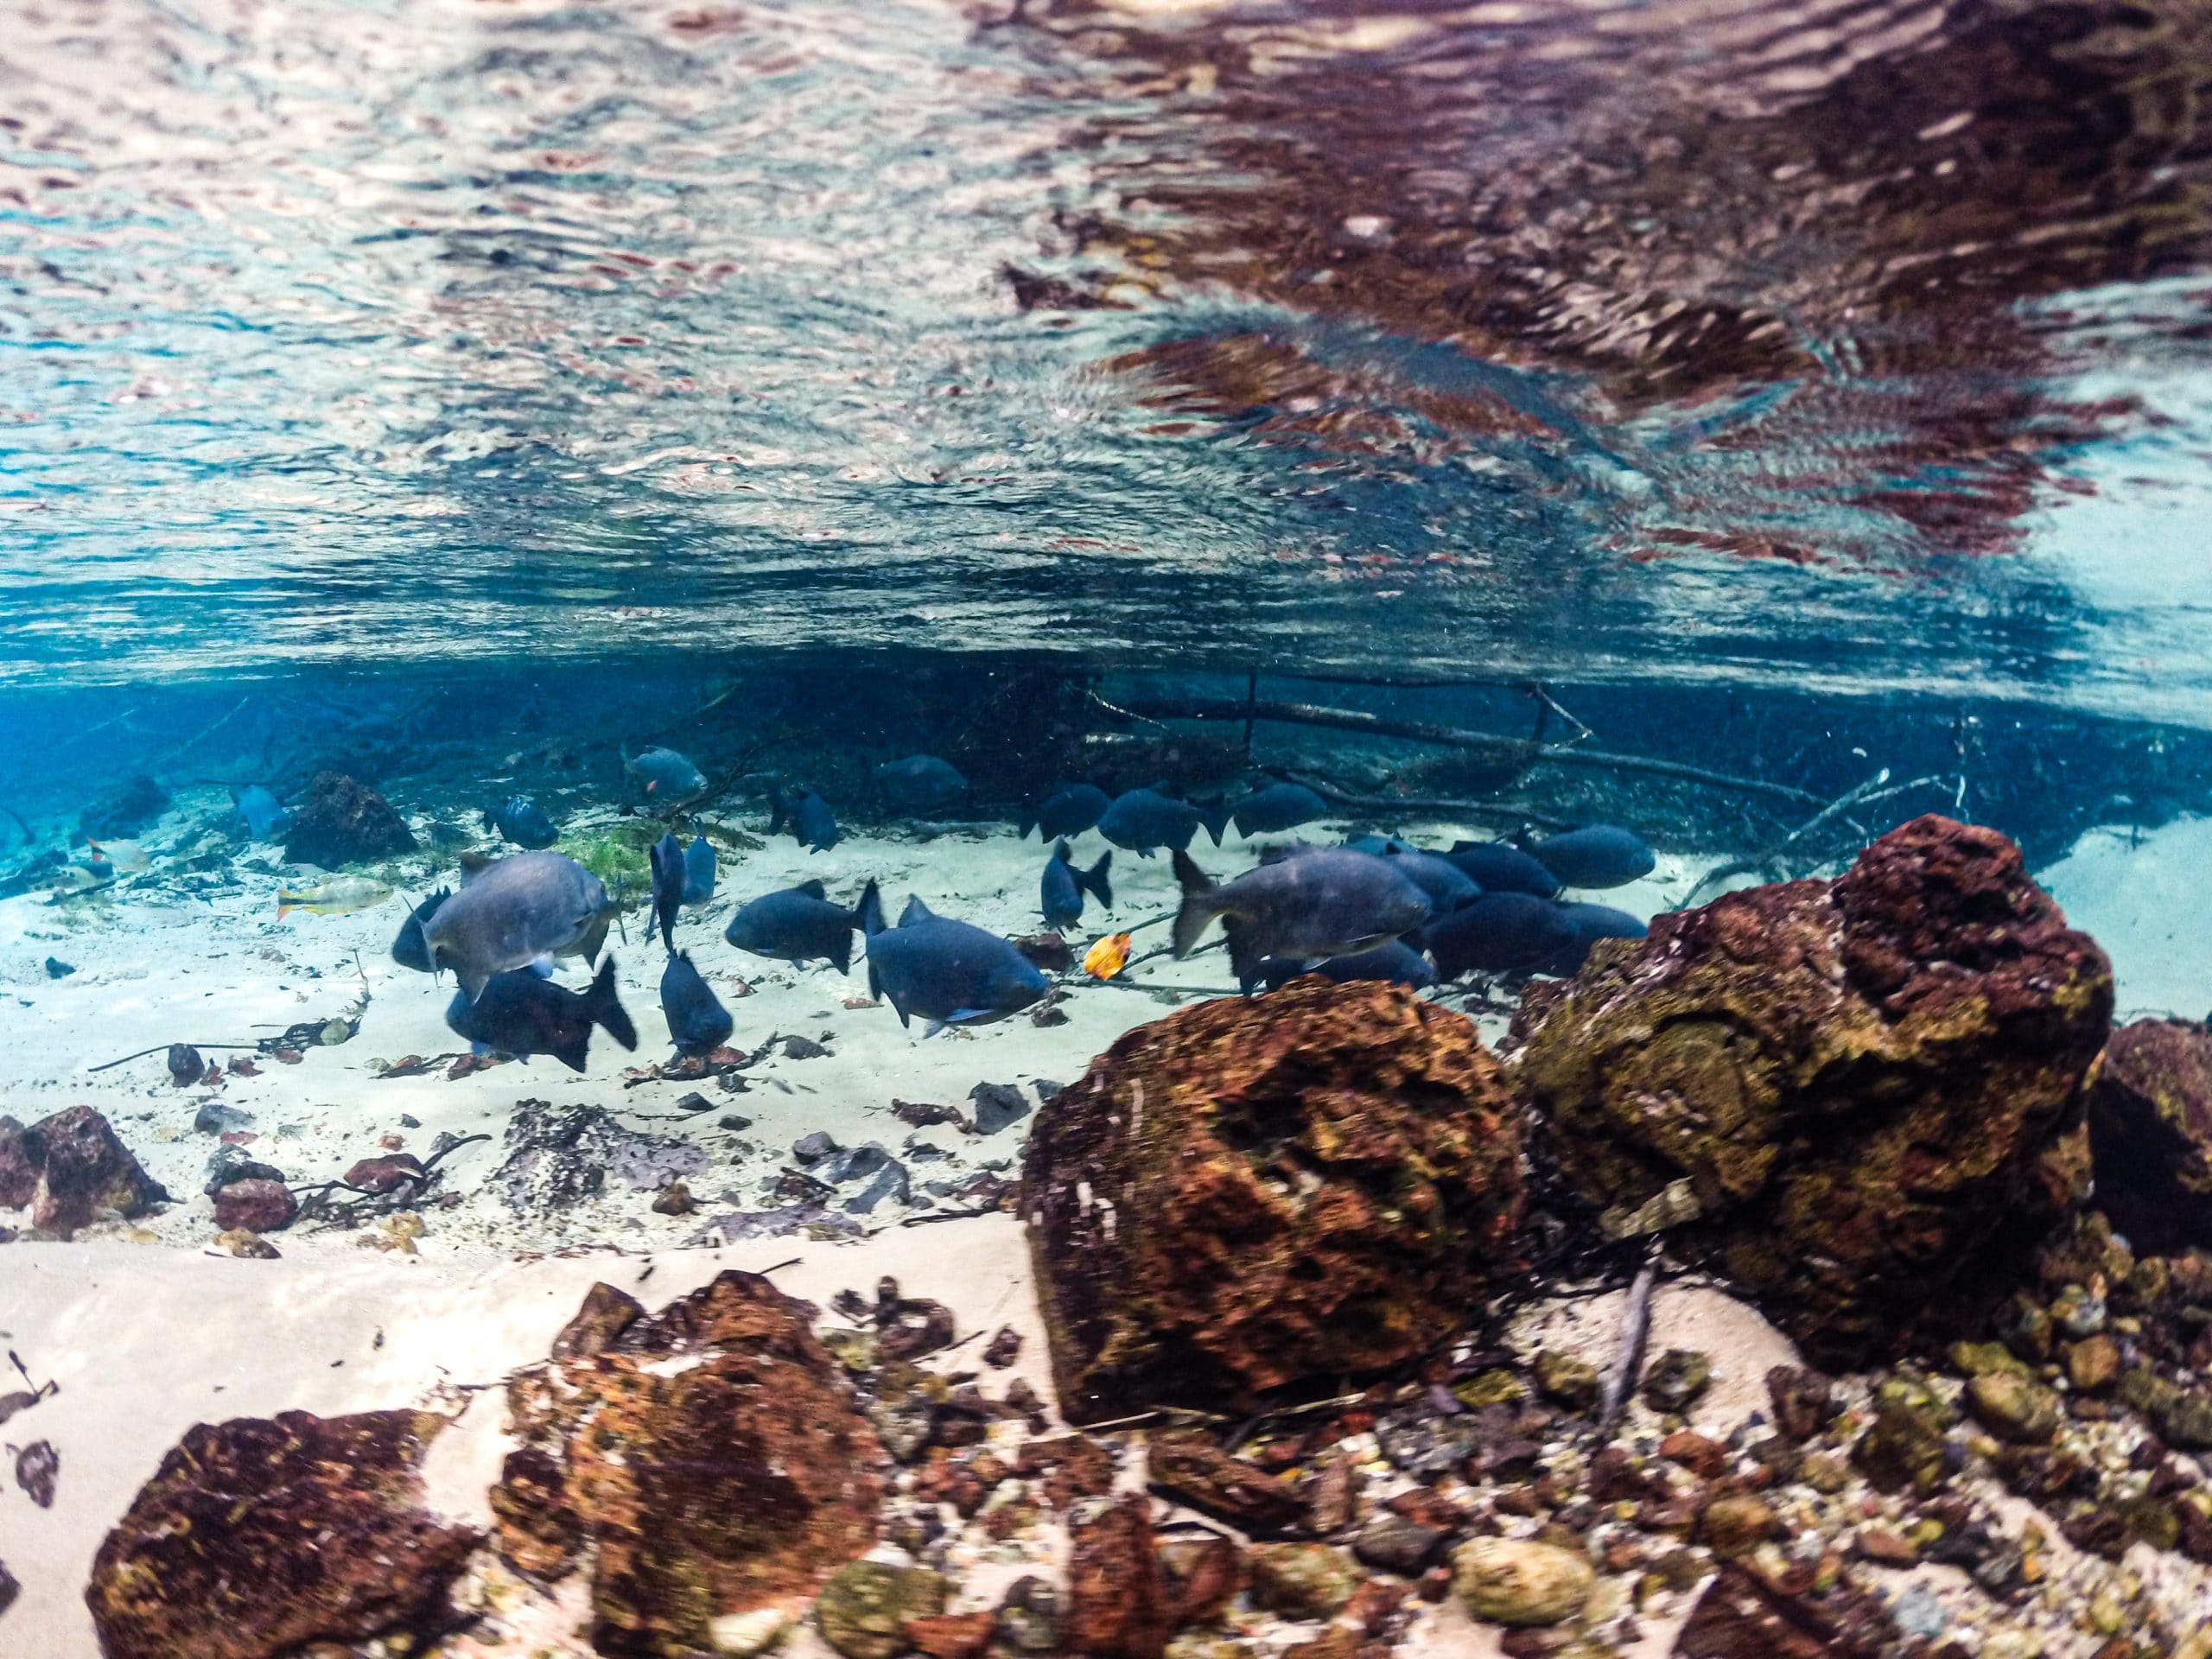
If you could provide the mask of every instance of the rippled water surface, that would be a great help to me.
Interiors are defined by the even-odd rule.
[[[0,43],[0,672],[19,680],[249,671],[282,661],[571,658],[655,645],[1041,645],[1126,659],[1523,668],[1545,673],[2009,692],[2200,722],[2212,705],[2204,544],[2212,518],[2206,118],[2212,23],[2196,4],[1885,3],[1044,4],[215,3],[22,0]]]

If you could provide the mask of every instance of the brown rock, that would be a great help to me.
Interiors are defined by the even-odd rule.
[[[1332,1536],[1348,1528],[1357,1516],[1358,1496],[1363,1482],[1357,1464],[1349,1456],[1338,1455],[1324,1459],[1307,1485],[1306,1519],[1308,1528],[1316,1536]]]
[[[1716,1479],[1726,1469],[1730,1458],[1726,1446],[1693,1431],[1682,1430],[1668,1434],[1659,1444],[1660,1455],[1685,1467],[1706,1480]]]
[[[1065,1634],[1069,1647],[1076,1653],[1107,1659],[1160,1659],[1175,1627],[1174,1593],[1156,1551],[1147,1498],[1125,1497],[1090,1522],[1071,1525]]]
[[[20,1209],[31,1204],[39,1183],[41,1163],[26,1145],[26,1133],[22,1125],[12,1116],[0,1116],[0,1209]]]
[[[10,1157],[5,1135],[0,1135],[0,1180],[19,1191],[26,1166],[38,1172],[29,1198],[34,1226],[66,1239],[107,1211],[134,1219],[169,1198],[165,1190],[149,1177],[101,1114],[86,1106],[57,1112],[22,1131]]]
[[[1287,1618],[1308,1619],[1331,1618],[1350,1601],[1361,1577],[1350,1557],[1343,1551],[1317,1542],[1254,1545],[1246,1554],[1252,1598],[1259,1605]]]
[[[1027,1479],[1041,1476],[1041,1495],[1050,1508],[1063,1510],[1079,1497],[1103,1496],[1113,1488],[1115,1461],[1106,1448],[1085,1434],[1071,1435],[1026,1441],[1017,1452],[1015,1474]]]
[[[1789,1592],[1767,1585],[1737,1564],[1727,1564],[1700,1596],[1672,1650],[1678,1659],[1879,1659],[1898,1638],[1894,1624],[1873,1599],[1843,1584],[1825,1596]]]
[[[1717,1558],[1726,1561],[1746,1554],[1759,1544],[1780,1535],[1784,1528],[1777,1514],[1764,1500],[1754,1495],[1740,1493],[1719,1496],[1706,1505],[1700,1521],[1700,1535]]]
[[[1669,1243],[1745,1287],[1815,1360],[1855,1363],[1898,1351],[1941,1312],[1959,1313],[2015,1274],[2027,1247],[2078,1197],[2085,1149],[2076,1130],[2085,1074],[2108,1030],[2113,987],[2104,956],[2028,878],[2017,848],[1996,832],[1929,816],[1882,836],[1840,879],[1759,887],[1657,919],[1645,942],[1599,953],[1577,978],[1516,1020],[1516,1080],[1555,1132],[1554,1150],[1564,1175],[1592,1202],[1636,1210],[1679,1179],[1690,1181],[1702,1213],[1670,1230]]]
[[[2096,1181],[2096,1204],[2139,1252],[2177,1255],[2196,1245],[2212,1249],[2212,1028],[2197,1021],[2143,1019],[2112,1033],[2088,1094],[2088,1125]]]
[[[1790,1439],[1802,1442],[1816,1436],[1840,1414],[1842,1406],[1832,1378],[1813,1369],[1778,1365],[1769,1370],[1765,1379],[1777,1429]]]
[[[1919,1549],[1911,1541],[1892,1530],[1878,1527],[1861,1528],[1853,1539],[1854,1552],[1862,1559],[1890,1567],[1904,1567],[1916,1565],[1919,1559]]]
[[[1201,1001],[1128,1033],[1039,1112],[1027,1149],[1021,1198],[1063,1409],[1073,1421],[1097,1421],[1166,1402],[1239,1402],[1303,1377],[1370,1373],[1426,1351],[1477,1306],[1519,1218],[1521,1109],[1470,1021],[1389,984],[1332,984],[1314,977],[1260,997]]]
[[[2109,1335],[2099,1333],[2073,1345],[2067,1356],[2068,1376],[2074,1389],[2084,1394],[2099,1394],[2111,1388],[2119,1379],[2122,1357],[2117,1342]]]
[[[1178,1540],[1160,1545],[1160,1555],[1171,1577],[1173,1623],[1177,1628],[1214,1622],[1245,1586],[1243,1553],[1234,1541],[1215,1534],[1200,1538]]]
[[[168,1455],[98,1552],[85,1596],[107,1659],[273,1659],[312,1642],[349,1643],[386,1633],[437,1634],[455,1624],[446,1593],[480,1539],[474,1529],[440,1518],[422,1508],[421,1457],[444,1421],[430,1413],[392,1410],[326,1419],[302,1412],[194,1427]]]
[[[940,1614],[906,1620],[903,1628],[907,1644],[927,1659],[979,1659],[988,1647],[996,1626],[996,1616],[988,1610],[960,1614]]]
[[[290,1225],[299,1214],[299,1203],[283,1182],[264,1179],[251,1179],[229,1183],[217,1192],[214,1200],[215,1223],[224,1231],[242,1229],[257,1233],[281,1230]]]
[[[1268,1536],[1301,1530],[1308,1505],[1297,1487],[1219,1449],[1210,1434],[1192,1429],[1154,1435],[1149,1444],[1148,1479],[1153,1488],[1253,1535]]]
[[[425,1173],[419,1160],[411,1154],[401,1153],[360,1160],[349,1168],[343,1178],[344,1185],[373,1195],[389,1194],[410,1182],[422,1180]]]
[[[874,1542],[889,1464],[874,1433],[856,1408],[850,1381],[813,1336],[810,1310],[754,1274],[728,1272],[654,1316],[638,1318],[634,1301],[600,1285],[556,1344],[576,1351],[539,1370],[550,1386],[524,1398],[516,1420],[566,1471],[565,1495],[595,1554],[591,1641],[611,1659],[664,1659],[708,1646],[709,1621],[812,1592]]]
[[[344,865],[385,858],[414,850],[416,843],[404,821],[378,792],[343,774],[326,770],[315,775],[303,795],[293,804],[285,847],[286,860],[334,869]]]
[[[500,1480],[490,1490],[489,1501],[497,1520],[495,1536],[499,1556],[518,1571],[549,1582],[563,1576],[574,1567],[582,1538],[582,1522],[567,1499],[565,1473],[559,1463],[541,1447],[524,1446],[510,1452],[505,1460]]]

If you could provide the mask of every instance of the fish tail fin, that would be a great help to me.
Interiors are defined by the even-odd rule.
[[[849,931],[843,936],[830,956],[830,960],[835,963],[841,974],[849,975],[851,961],[851,935]]]
[[[1104,907],[1111,909],[1114,901],[1109,880],[1109,874],[1112,855],[1110,849],[1103,854],[1091,868],[1082,875],[1082,881]]]
[[[779,787],[768,791],[768,800],[771,810],[771,816],[766,833],[772,836],[780,831],[791,812],[791,802]]]
[[[871,877],[853,912],[854,925],[869,938],[884,931],[886,926],[877,882]]]
[[[620,1004],[614,982],[615,960],[610,954],[601,964],[586,995],[584,1012],[627,1051],[636,1049],[638,1038],[633,1023]]]
[[[299,895],[280,888],[276,914],[278,920],[285,918],[299,904]]]
[[[1217,798],[1210,802],[1197,802],[1192,804],[1215,846],[1220,845],[1231,815],[1230,807],[1224,799]]]
[[[1177,958],[1187,957],[1197,945],[1219,907],[1215,900],[1216,884],[1201,870],[1185,851],[1177,849],[1172,855],[1173,868],[1182,892],[1182,899],[1173,925],[1173,952]]]
[[[1017,839],[1025,839],[1033,829],[1039,827],[1037,812],[1033,808],[1025,805],[1020,810]]]

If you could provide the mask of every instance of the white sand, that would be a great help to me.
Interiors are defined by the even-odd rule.
[[[2206,975],[2206,944],[2212,938],[2212,819],[2181,818],[2145,834],[2123,828],[2099,828],[2081,836],[2066,857],[2038,874],[2038,879],[2059,902],[2071,924],[2092,934],[2113,961],[2119,1020],[2156,1014],[2201,1020],[2212,1007],[2212,977]]]

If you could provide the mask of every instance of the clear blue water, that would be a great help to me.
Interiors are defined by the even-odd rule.
[[[19,687],[264,674],[311,664],[494,667],[795,647],[1050,651],[1118,664],[1524,671],[1570,679],[2018,699],[2198,726],[2212,702],[2205,629],[2212,400],[2206,369],[2202,22],[2183,8],[1723,3],[1509,7],[1230,5],[312,3],[276,9],[56,0],[14,9],[0,55],[0,676]]]

